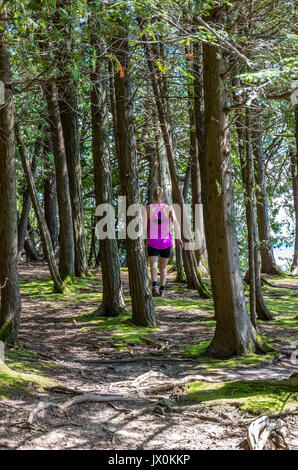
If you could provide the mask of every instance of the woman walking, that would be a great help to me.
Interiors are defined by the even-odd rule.
[[[143,223],[143,229],[147,228],[147,249],[150,266],[152,285],[152,292],[153,296],[158,296],[165,297],[166,282],[167,274],[167,266],[173,244],[170,229],[170,222],[173,222],[176,236],[179,246],[183,247],[183,243],[181,239],[180,229],[173,207],[164,203],[164,195],[162,187],[156,187],[154,191],[154,203],[147,206],[144,214]],[[157,276],[158,260],[160,256],[160,288],[158,288]]]

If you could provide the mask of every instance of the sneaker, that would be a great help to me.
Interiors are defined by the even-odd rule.
[[[152,296],[154,297],[158,297],[159,295],[159,291],[158,286],[153,286],[152,289]]]

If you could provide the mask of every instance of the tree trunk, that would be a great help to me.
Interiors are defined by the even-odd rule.
[[[257,211],[258,229],[260,242],[261,264],[261,272],[269,274],[280,274],[280,270],[277,265],[274,256],[271,239],[270,228],[268,204],[267,200],[266,181],[264,166],[264,156],[260,123],[260,110],[252,112],[252,130],[251,134],[253,151],[255,159],[255,173],[256,185],[257,207]]]
[[[236,121],[236,129],[238,137],[238,141],[242,179],[246,191],[245,198],[246,216],[248,231],[249,263],[249,268],[246,279],[250,286],[250,312],[253,325],[256,326],[256,315],[263,320],[271,320],[273,316],[266,305],[263,295],[261,280],[260,261],[258,243],[259,240],[258,235],[255,206],[255,184],[253,158],[251,146],[250,121],[250,110],[246,109],[246,119],[242,110],[238,114]],[[235,97],[236,101],[240,97]]]
[[[13,344],[17,342],[21,311],[21,301],[20,297],[17,258],[17,217],[16,194],[16,172],[15,157],[14,134],[14,116],[13,99],[10,85],[11,79],[9,58],[9,54],[7,46],[7,12],[6,5],[2,5],[0,13],[0,82],[2,93],[0,97],[0,197],[1,204],[0,219],[0,293],[1,297],[0,312],[0,339],[8,344]]]
[[[52,154],[52,143],[51,139],[48,139],[44,147],[44,156],[45,160],[44,171],[44,214],[47,225],[49,230],[53,248],[55,254],[58,247],[58,235],[57,212],[57,207],[56,184],[56,176],[48,157],[48,153],[51,152]]]
[[[120,19],[114,26],[117,32],[117,37],[112,39],[112,51],[119,62],[120,66],[118,71],[116,70],[114,76],[116,107],[116,125],[118,161],[120,176],[120,181],[122,193],[126,196],[127,209],[131,204],[139,204],[139,187],[138,170],[136,150],[136,143],[131,96],[128,59],[129,55],[128,34],[126,27]],[[132,320],[135,325],[144,326],[151,326],[155,325],[155,314],[149,282],[143,239],[139,236],[135,239],[130,238],[129,234],[126,231],[126,240],[127,260],[129,275],[130,290],[132,301]],[[127,216],[127,224],[131,220],[131,216]]]
[[[63,134],[58,103],[58,98],[57,89],[54,80],[44,85],[44,93],[46,98],[49,117],[55,164],[57,185],[57,192],[60,232],[59,270],[62,280],[74,276],[74,242],[73,231],[72,214],[70,198],[69,183],[66,156],[65,151]]]
[[[58,245],[58,231],[57,220],[56,187],[56,177],[55,173],[49,173],[44,177],[44,214],[45,218],[49,231],[51,239],[54,252],[55,252]]]
[[[24,247],[26,254],[26,262],[39,261],[41,261],[41,259],[38,253],[32,237],[31,237],[29,233],[25,238],[24,241]]]
[[[76,92],[71,83],[71,79],[65,78],[69,81],[64,85],[59,87],[59,105],[65,148],[69,180],[70,196],[72,212],[74,239],[75,271],[75,275],[79,277],[88,273],[85,230],[84,225],[84,218],[82,192],[80,152],[79,133]]]
[[[239,355],[259,349],[255,330],[248,315],[241,276],[237,241],[235,230],[234,207],[230,155],[228,136],[228,119],[224,110],[225,104],[224,85],[221,73],[223,67],[222,52],[214,46],[203,44],[203,71],[205,114],[205,145],[204,158],[200,162],[203,177],[202,182],[207,204],[204,204],[204,219],[205,223],[208,255],[214,301],[216,324],[215,334],[208,349],[209,354],[216,357],[229,357],[233,355]]]
[[[38,197],[34,181],[29,164],[28,165],[25,148],[22,140],[21,133],[18,125],[16,123],[15,128],[16,136],[17,140],[23,168],[26,177],[27,183],[35,213],[37,219],[42,240],[43,244],[44,253],[47,260],[52,279],[54,284],[54,292],[64,293],[64,290],[62,282],[56,263],[50,235],[45,219],[38,201]]]
[[[254,175],[253,158],[251,149],[250,134],[250,117],[249,110],[246,108],[246,120],[245,124],[246,138],[245,154],[246,160],[241,162],[242,174],[245,175],[244,179],[244,183],[246,187],[247,198],[246,199],[246,210],[248,234],[249,260],[249,272],[250,294],[250,316],[252,324],[256,328],[256,274],[256,270],[259,268],[255,265],[256,257],[255,259],[256,245],[256,223],[254,189]]]
[[[20,259],[24,248],[24,244],[28,225],[29,214],[31,205],[31,201],[29,192],[28,187],[24,194],[23,202],[23,206],[20,220],[18,226],[18,259]],[[36,163],[36,155],[39,154],[41,146],[41,141],[38,136],[36,142],[33,159],[32,158],[31,170],[33,178],[34,178],[37,166]]]
[[[95,230],[95,226],[96,222],[95,217],[91,217],[91,238],[89,255],[88,260],[88,266],[91,267],[94,265],[92,263],[93,255],[96,260],[96,250],[95,243],[96,239]]]
[[[294,256],[293,261],[291,267],[291,275],[298,275],[298,105],[295,105],[295,124],[296,146],[296,152],[294,151],[291,155],[292,180],[293,188],[294,209],[295,215],[295,241]]]
[[[206,239],[204,226],[203,205],[201,182],[201,174],[199,161],[203,159],[204,143],[204,108],[203,87],[202,64],[202,50],[201,45],[197,42],[190,53],[194,54],[193,67],[194,82],[193,85],[193,97],[194,107],[189,103],[189,108],[191,131],[191,140],[192,162],[192,174],[191,178],[192,184],[192,207],[194,227],[195,237],[195,251],[197,262],[207,271],[208,261]],[[199,157],[199,152],[202,155]]]
[[[95,31],[100,31],[100,26],[96,20],[92,25],[90,20],[90,25],[92,28],[91,45],[92,43],[97,58],[95,68],[90,74],[92,85],[91,96],[92,145],[94,168],[94,178],[96,206],[103,204],[108,205],[112,208],[112,185],[110,167],[109,134],[108,133],[108,112],[107,99],[108,81],[104,63],[100,57],[104,54],[104,50],[101,38],[97,39]],[[125,306],[122,292],[121,281],[120,266],[117,241],[114,232],[114,238],[99,238],[99,248],[103,285],[103,301],[96,313],[106,316],[117,316],[124,310]],[[98,218],[98,223],[105,217],[107,212],[105,211]],[[115,217],[112,221],[113,227],[115,226]]]

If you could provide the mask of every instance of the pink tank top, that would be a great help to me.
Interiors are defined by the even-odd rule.
[[[170,229],[169,206],[166,204],[151,204],[149,212],[147,245],[157,249],[165,249],[173,245],[172,240]]]

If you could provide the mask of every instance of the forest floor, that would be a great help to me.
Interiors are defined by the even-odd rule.
[[[150,329],[132,327],[129,317],[130,304],[127,271],[122,270],[123,286],[128,311],[119,318],[106,319],[94,317],[93,313],[100,303],[101,283],[99,273],[75,282],[67,295],[53,294],[47,265],[39,263],[20,263],[20,272],[22,299],[22,317],[19,348],[6,349],[5,365],[17,373],[8,385],[7,370],[0,370],[0,449],[111,449],[124,450],[153,449],[157,450],[246,449],[247,426],[259,414],[281,410],[297,402],[298,395],[281,386],[276,390],[276,382],[289,377],[292,371],[281,363],[290,364],[290,355],[298,338],[298,278],[283,277],[267,277],[276,287],[264,287],[266,301],[274,314],[274,321],[259,323],[259,333],[276,350],[265,355],[255,355],[227,360],[212,360],[203,354],[213,336],[215,327],[212,300],[201,299],[196,291],[186,289],[184,284],[175,284],[174,275],[170,275],[166,299],[154,298],[159,327]],[[291,449],[298,448],[298,414],[283,416],[287,446]],[[103,402],[68,403],[64,408],[59,406],[76,396],[74,388],[78,394],[106,395]],[[68,393],[44,386],[42,379],[38,387],[36,377],[57,381],[72,389]],[[51,402],[46,408],[37,410],[37,404]],[[268,448],[278,448],[278,442],[267,443]],[[32,374],[32,380],[24,380],[25,374]]]

